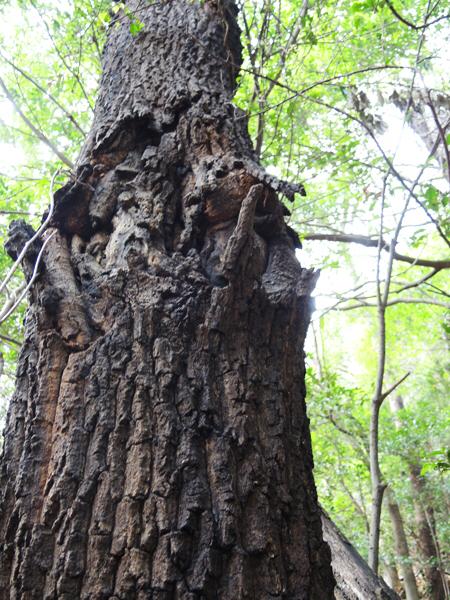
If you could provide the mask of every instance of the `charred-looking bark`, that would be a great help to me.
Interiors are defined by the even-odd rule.
[[[15,393],[9,409],[1,468],[1,552],[0,599],[108,599],[115,600],[286,599],[323,600],[334,598],[329,549],[323,540],[312,470],[313,463],[305,401],[303,344],[309,317],[309,297],[316,275],[298,265],[276,190],[291,195],[295,190],[267,176],[255,161],[244,116],[231,102],[237,74],[234,65],[240,64],[240,45],[233,1],[133,3],[128,6],[147,26],[133,38],[126,22],[113,26],[104,54],[104,71],[92,129],[70,182],[58,191],[51,231],[56,231],[43,252],[44,268],[31,293]]]
[[[332,555],[332,566],[336,581],[335,596],[336,600],[401,600],[395,591],[389,588],[382,578],[376,575],[349,541],[330,519],[322,509],[322,521],[324,538],[329,544]]]

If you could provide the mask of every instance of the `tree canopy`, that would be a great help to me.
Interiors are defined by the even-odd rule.
[[[283,180],[302,183],[306,193],[284,199],[290,227],[296,231],[304,248],[297,254],[303,266],[321,269],[308,345],[308,407],[313,435],[316,483],[323,506],[365,557],[369,557],[369,531],[374,499],[374,475],[378,474],[385,506],[399,506],[408,543],[408,555],[399,553],[387,509],[381,513],[380,564],[396,586],[395,571],[411,564],[421,597],[448,598],[450,485],[448,476],[432,469],[419,476],[429,454],[450,447],[448,422],[450,315],[449,269],[450,253],[449,181],[450,99],[448,62],[450,1],[372,0],[349,2],[325,0],[250,0],[242,2],[241,25],[245,58],[234,103],[247,121],[259,158],[268,171]],[[2,4],[0,34],[0,236],[3,244],[11,219],[24,218],[36,228],[48,205],[50,182],[57,169],[56,185],[66,179],[89,129],[99,81],[102,46],[122,4],[101,0],[63,0],[56,2],[10,0]],[[1,400],[5,406],[12,389],[14,366],[21,341],[25,302],[0,325]],[[26,288],[18,270],[2,292],[1,320]],[[424,556],[419,515],[421,509],[432,536],[434,555]],[[430,566],[439,575],[443,591],[430,597]],[[128,25],[135,36],[143,25],[137,11],[128,14]],[[0,272],[4,279],[12,261],[1,251]]]

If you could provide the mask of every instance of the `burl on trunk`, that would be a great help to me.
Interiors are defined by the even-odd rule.
[[[295,234],[285,226],[279,191],[290,197],[301,188],[285,185],[263,172],[253,152],[244,115],[231,103],[241,52],[234,1],[135,2],[128,6],[147,26],[132,38],[125,17],[112,27],[104,53],[104,70],[92,129],[70,181],[56,193],[56,207],[47,236],[55,232],[44,251],[41,275],[31,291],[15,392],[9,409],[1,467],[1,599],[121,599],[326,600],[334,597],[329,549],[323,540],[312,470],[313,463],[305,401],[303,343],[309,319],[309,296],[315,281],[314,272],[302,269],[294,256]],[[23,242],[17,222],[8,247],[12,255]],[[24,266],[26,272],[34,258],[30,255]]]

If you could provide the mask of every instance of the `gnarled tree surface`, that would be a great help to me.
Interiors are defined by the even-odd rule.
[[[15,394],[9,410],[1,468],[1,556],[0,599],[230,599],[332,599],[334,586],[329,550],[323,539],[312,470],[313,464],[306,411],[302,347],[309,318],[309,297],[316,275],[301,268],[294,255],[295,235],[286,228],[277,191],[290,195],[298,190],[266,176],[254,157],[244,117],[231,101],[241,50],[233,2],[131,2],[129,7],[147,26],[133,38],[125,21],[113,26],[104,54],[104,71],[92,130],[70,181],[56,194],[56,206],[39,280],[32,288]],[[30,233],[16,223],[8,248],[13,256]],[[23,262],[28,276],[38,249]]]
[[[336,581],[335,596],[336,600],[400,600],[399,596],[386,584],[382,578],[376,575],[349,541],[330,519],[326,512],[322,510],[323,535],[330,547],[332,555],[332,567]]]

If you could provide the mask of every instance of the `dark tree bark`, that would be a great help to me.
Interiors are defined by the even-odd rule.
[[[332,553],[332,566],[336,581],[335,600],[400,600],[399,596],[386,584],[382,578],[376,575],[349,541],[330,519],[326,513],[322,510],[322,521],[324,538],[329,545]]]
[[[104,71],[92,129],[70,181],[58,193],[40,278],[31,290],[15,391],[8,414],[1,468],[1,548],[0,599],[190,599],[283,599],[326,600],[334,597],[329,550],[323,539],[312,470],[313,463],[305,399],[303,349],[316,274],[300,267],[294,255],[295,235],[285,226],[278,191],[292,197],[297,190],[266,175],[255,160],[244,115],[231,103],[241,52],[234,2],[136,2],[128,5],[147,26],[133,38],[126,22],[113,26],[104,53]],[[29,255],[23,265],[28,276],[35,257]],[[18,252],[11,240],[10,253]]]

